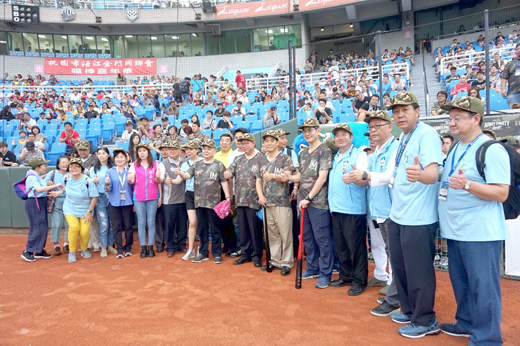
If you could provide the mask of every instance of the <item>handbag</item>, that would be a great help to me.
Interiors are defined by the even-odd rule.
[[[56,197],[47,197],[47,212],[52,214],[56,200]],[[54,181],[56,171],[54,170],[52,175],[52,179],[50,180]]]

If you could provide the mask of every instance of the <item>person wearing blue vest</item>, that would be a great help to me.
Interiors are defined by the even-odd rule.
[[[366,181],[369,185],[368,203],[370,218],[378,223],[379,227],[379,231],[383,239],[387,258],[390,259],[388,232],[388,221],[392,204],[392,190],[388,185],[393,175],[397,150],[399,143],[392,135],[392,125],[390,115],[385,111],[380,110],[375,112],[364,120],[369,124],[370,139],[378,145],[371,157]],[[381,298],[381,304],[375,308],[371,310],[371,314],[381,317],[386,316],[398,311],[399,307],[399,299],[395,282],[392,271],[391,276],[388,282],[389,286],[385,298]],[[358,168],[350,173],[352,181],[357,181],[361,180],[364,172]]]
[[[392,188],[392,205],[388,222],[389,242],[392,267],[397,288],[401,310],[390,315],[393,322],[406,325],[398,329],[401,335],[410,338],[417,338],[440,333],[434,309],[436,282],[434,266],[435,248],[435,237],[438,219],[437,208],[437,194],[438,166],[442,160],[441,143],[437,133],[431,126],[419,121],[420,110],[416,95],[407,91],[403,91],[395,95],[390,106],[392,110],[394,122],[402,131],[396,155],[395,168],[389,184]]]
[[[365,181],[352,182],[349,173],[356,167],[362,170],[366,170],[368,166],[368,158],[365,152],[353,146],[353,132],[349,124],[338,124],[332,131],[335,143],[339,150],[332,160],[332,168],[329,173],[329,181],[328,198],[331,215],[334,238],[334,244],[338,255],[339,265],[339,279],[331,282],[332,287],[352,286],[347,293],[353,296],[359,295],[366,290],[368,270],[368,264],[366,238],[366,186]]]
[[[503,345],[500,326],[502,307],[500,285],[500,263],[503,241],[507,239],[507,232],[504,212],[502,204],[508,197],[510,181],[510,161],[506,150],[500,145],[490,145],[485,156],[484,178],[479,174],[476,164],[476,153],[479,147],[490,139],[481,130],[485,108],[481,100],[471,97],[462,97],[452,104],[441,107],[451,113],[446,121],[452,134],[460,138],[447,157],[442,175],[438,198],[438,208],[440,228],[442,237],[447,239],[449,272],[457,305],[456,323],[444,324],[440,326],[441,331],[449,335],[469,337],[469,345]]]

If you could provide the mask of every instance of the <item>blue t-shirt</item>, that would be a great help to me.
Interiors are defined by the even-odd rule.
[[[99,193],[93,181],[84,174],[79,180],[74,180],[70,174],[65,177],[66,181],[65,187],[67,192],[63,207],[63,211],[64,215],[72,215],[79,218],[83,218],[83,217],[89,208],[92,198],[99,197]],[[88,179],[88,188],[86,182]],[[94,215],[94,211],[92,211],[92,215]]]
[[[64,177],[70,173],[66,172],[65,174],[60,173],[57,169],[48,173],[45,179],[43,180],[47,181],[45,182],[52,181],[56,184],[61,183],[64,187]],[[66,197],[66,193],[62,193],[58,198],[64,198]],[[61,188],[57,189],[55,190],[60,190]]]
[[[293,164],[294,168],[298,168],[299,166],[299,162],[297,153],[293,150],[291,150],[291,157]],[[281,152],[287,155],[288,150],[286,149],[288,148],[284,148]],[[267,156],[267,153],[266,154]]]
[[[391,83],[390,81],[386,84],[382,83],[382,90],[383,94],[385,92],[389,92],[393,91],[391,89]]]
[[[181,166],[181,170],[182,172],[186,172],[194,163],[202,159],[203,158],[199,158],[199,160],[193,161],[190,159],[182,164]],[[186,180],[186,191],[194,192],[194,179],[193,175],[190,179]]]
[[[97,189],[100,194],[105,193],[107,192],[105,188],[105,179],[109,168],[106,166],[100,166],[99,170],[96,172],[94,172],[94,167],[91,168],[90,173],[90,177],[93,178],[97,175],[99,179],[98,183],[96,185]]]
[[[449,188],[447,200],[439,200],[438,205],[439,220],[442,237],[459,241],[498,241],[507,239],[507,233],[502,203],[484,200],[463,189],[457,190]],[[459,168],[463,170],[470,181],[485,184],[510,184],[510,161],[506,150],[499,144],[491,145],[486,152],[484,169],[486,180],[481,177],[476,166],[476,150],[484,143],[490,139],[483,134],[468,150],[458,165],[459,158],[466,150],[469,144],[456,144],[446,161],[442,176],[442,181],[448,181],[448,176],[452,168],[452,157],[455,156],[455,170],[453,174],[458,174]]]
[[[190,85],[191,83],[192,88],[192,92],[196,92],[203,88],[202,87],[203,82],[200,80],[191,80]]]
[[[34,191],[35,188],[40,187],[46,187],[47,183],[42,179],[40,175],[33,170],[29,170],[26,174],[27,179],[26,180],[26,189],[28,193],[28,197],[31,198],[35,198],[35,192],[37,198],[44,197],[48,196],[47,195],[47,191],[39,192]]]
[[[412,135],[402,155],[393,186],[392,193],[392,206],[390,214],[390,219],[400,225],[412,226],[429,225],[438,221],[437,207],[438,187],[438,183],[427,185],[417,182],[413,183],[408,181],[406,172],[406,168],[413,165],[415,156],[419,155],[419,163],[423,169],[433,163],[439,164],[442,160],[441,144],[438,133],[430,126],[420,122],[413,133],[401,134],[400,142],[404,143]],[[397,150],[399,154],[399,146]]]

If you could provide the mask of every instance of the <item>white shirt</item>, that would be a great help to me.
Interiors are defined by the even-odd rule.
[[[128,132],[128,130],[125,130],[122,134],[121,139],[124,140],[129,140],[132,134],[135,133],[139,133],[134,129],[133,128],[131,132]]]
[[[29,121],[25,123],[21,123],[22,129],[23,127],[32,128],[33,126],[37,126],[37,124],[36,120],[32,119],[29,120]]]
[[[338,79],[339,77],[339,68],[336,64],[334,67],[334,65],[330,67],[329,70],[331,73],[331,78],[334,79]]]

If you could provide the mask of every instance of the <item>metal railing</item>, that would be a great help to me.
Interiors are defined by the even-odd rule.
[[[484,51],[468,53],[460,55],[444,57],[440,60],[439,69],[440,76],[444,76],[444,74],[448,71],[447,67],[449,63],[455,63],[460,66],[471,64],[472,66],[476,58],[484,58],[485,54]],[[490,50],[490,56],[497,52],[501,54],[501,58],[504,60],[508,60],[512,59],[515,55],[515,47],[507,47],[505,48],[498,48]]]

